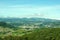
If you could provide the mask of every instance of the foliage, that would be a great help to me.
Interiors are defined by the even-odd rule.
[[[24,36],[19,36],[20,34],[15,36],[11,35],[6,36],[2,36],[1,35],[0,40],[60,40],[60,28],[44,28],[42,29],[37,29],[35,32],[35,29],[32,33],[23,35]]]

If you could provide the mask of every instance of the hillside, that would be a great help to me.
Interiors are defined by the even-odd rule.
[[[60,28],[43,28],[45,29],[40,29],[36,31],[34,31],[33,33],[23,36],[28,40],[60,40]]]
[[[45,28],[41,29],[38,29],[29,34],[26,34],[22,36],[17,36],[19,35],[15,36],[11,35],[0,37],[0,40],[3,40],[1,39],[6,40],[60,40],[60,28]]]
[[[60,24],[60,20],[49,19],[43,18],[0,18],[0,22],[6,22],[6,23],[11,25],[9,26],[16,27],[22,27],[26,26],[27,27],[32,27],[30,26],[34,27],[43,28],[48,28],[48,27],[52,28],[56,27],[54,28],[59,28]]]
[[[60,20],[47,19],[43,18],[0,18],[0,40],[59,40],[60,38],[60,34],[59,36],[60,32]]]

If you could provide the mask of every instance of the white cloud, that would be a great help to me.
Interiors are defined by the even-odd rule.
[[[51,6],[47,6],[46,8],[46,6],[42,7],[38,6],[33,6],[29,5],[31,6],[27,5],[29,6],[25,5],[18,5],[14,6],[8,6],[1,8],[0,6],[0,14],[6,16],[19,17],[36,17],[34,16],[39,17],[52,18],[57,18],[58,16],[59,15],[55,15],[58,13],[60,15],[59,12],[60,14],[59,10],[60,12],[60,5]],[[36,14],[37,14],[37,15],[36,16]],[[60,17],[60,16],[59,16],[59,17]]]

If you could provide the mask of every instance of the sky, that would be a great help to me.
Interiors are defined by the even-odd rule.
[[[27,18],[32,17],[46,18],[56,19],[60,19],[60,0],[0,0],[0,17],[20,17],[18,18],[25,17],[29,17]]]

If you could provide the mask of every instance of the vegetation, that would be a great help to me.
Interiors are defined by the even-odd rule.
[[[60,40],[60,28],[46,28],[42,29],[40,31],[40,29],[35,32],[35,31],[32,33],[28,35],[25,35],[25,38],[26,36],[28,40]]]
[[[16,35],[16,36],[11,35],[5,36],[0,37],[0,40],[60,40],[60,28],[42,28],[44,29],[39,29],[35,31],[31,32],[33,33],[23,35],[23,36]]]
[[[60,38],[60,20],[44,19],[45,18],[0,18],[0,40],[59,40]]]

